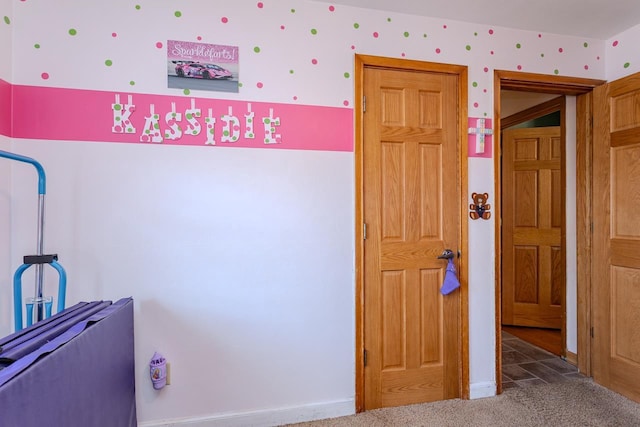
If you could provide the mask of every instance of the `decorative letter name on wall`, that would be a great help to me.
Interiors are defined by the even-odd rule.
[[[134,143],[154,145],[171,145],[337,151],[353,151],[353,110],[348,108],[216,99],[159,95],[117,93],[111,92],[11,85],[14,95],[12,137],[29,139]],[[66,126],[70,113],[73,117],[74,126]],[[61,104],[70,108],[60,108]]]
[[[242,138],[247,141],[257,139],[254,130],[254,118],[256,113],[252,109],[252,103],[246,103],[246,110],[239,115],[235,113],[233,106],[228,106],[226,114],[219,115],[219,123],[212,107],[207,109],[207,114],[204,119],[207,131],[201,136],[201,125],[198,119],[202,116],[201,109],[196,107],[196,100],[192,98],[190,108],[184,109],[184,114],[176,109],[176,102],[170,102],[170,109],[165,114],[157,113],[154,104],[148,105],[148,115],[144,116],[145,122],[139,133],[140,142],[162,143],[166,140],[173,141],[179,141],[183,138],[200,137],[201,145],[216,145],[218,135],[220,143],[236,143]],[[119,95],[115,94],[115,101],[111,106],[113,113],[113,124],[111,128],[113,133],[121,133],[136,134],[137,130],[132,123],[132,116],[136,110],[136,106],[133,102],[133,97],[129,94],[126,105],[121,103]],[[261,117],[262,128],[263,132],[261,141],[265,144],[277,144],[282,143],[282,135],[276,131],[281,124],[280,117],[274,117],[274,108],[268,108],[268,115]],[[220,132],[216,133],[216,122],[221,127]],[[186,126],[183,130],[183,117]],[[239,117],[243,118],[242,125]]]

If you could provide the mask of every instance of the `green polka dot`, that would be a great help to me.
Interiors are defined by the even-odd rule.
[[[425,32],[423,35],[423,38],[427,38],[427,34]]]
[[[72,28],[73,29],[69,29],[68,33],[72,36],[78,35],[77,34],[77,30]]]
[[[391,22],[393,20],[390,18],[391,17],[387,18],[387,22]]]
[[[36,43],[34,46],[34,48],[39,49],[41,47],[40,44]]]
[[[516,46],[517,49],[520,49],[521,48],[521,44],[519,43],[517,43]]]
[[[113,64],[112,60],[108,59],[106,60],[105,61],[105,65],[107,66],[111,66]]]
[[[360,27],[359,23],[354,23],[353,26],[356,30],[357,29]]]
[[[624,68],[629,68],[630,64],[631,63],[627,62],[624,64]]]
[[[191,89],[184,89],[183,92],[184,95],[189,95],[191,93],[190,90]]]
[[[476,32],[474,32],[474,36],[478,36],[478,33]]]
[[[249,133],[248,136],[248,138],[253,138],[256,136],[252,133]]]
[[[241,82],[239,82],[238,85],[239,88],[243,87],[243,83]]]
[[[466,45],[466,47],[465,47],[467,51],[470,51],[471,50],[471,46],[470,45]]]
[[[159,123],[155,122],[153,127],[154,129],[159,130],[160,126],[159,127]],[[154,118],[157,120],[159,120],[159,116],[154,115]]]
[[[474,81],[472,84],[473,87],[478,87],[478,83]]]
[[[9,25],[11,22],[9,17],[8,16],[4,16],[4,22]]]
[[[129,83],[130,86],[135,86],[135,81],[131,80]]]
[[[315,29],[311,29],[311,34],[313,35],[317,35],[317,29],[313,28]]]
[[[296,11],[296,10],[292,8],[290,11],[291,13],[295,13]]]
[[[290,70],[289,71],[290,74],[294,74],[294,70],[292,69]]]
[[[230,133],[228,130],[224,130],[226,131],[223,131],[223,135],[226,137],[227,137],[231,134]]]
[[[255,53],[260,53],[261,50],[260,47],[256,46],[257,47],[253,47],[255,48],[253,49]]]
[[[178,18],[182,16],[182,13],[179,11],[175,11],[174,16]]]
[[[185,117],[189,120],[193,118],[193,114],[191,113],[187,113]]]
[[[136,10],[140,10],[141,8],[141,6],[140,5],[136,5],[135,8]]]
[[[410,34],[409,32],[405,31],[403,34],[405,38],[408,38]]]
[[[588,47],[588,43],[586,42],[585,41],[583,46],[586,48]]]
[[[539,56],[544,57],[545,56],[544,53],[540,53],[542,54]]]
[[[119,111],[122,109],[121,104],[115,104],[114,106],[114,110]]]
[[[554,74],[558,75],[559,74],[559,70],[558,69],[554,69]]]
[[[265,124],[269,124],[271,123],[269,118],[265,118],[263,122]]]
[[[350,78],[350,73],[346,72],[344,74],[345,79],[346,78]]]

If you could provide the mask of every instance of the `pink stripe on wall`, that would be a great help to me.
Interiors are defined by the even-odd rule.
[[[11,104],[12,100],[11,95],[11,84],[5,81],[0,79],[0,135],[10,136],[11,134],[12,113]]]
[[[16,138],[34,139],[184,145],[202,145],[236,147],[334,151],[353,151],[353,109],[276,103],[237,101],[179,96],[157,95],[13,85],[13,131],[6,134]]]

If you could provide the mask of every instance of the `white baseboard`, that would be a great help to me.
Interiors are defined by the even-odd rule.
[[[497,388],[495,382],[489,381],[491,382],[484,382],[474,383],[470,385],[470,399],[476,399],[496,396]]]
[[[306,405],[302,406],[238,413],[228,413],[203,417],[199,417],[141,422],[137,427],[256,427],[268,427],[344,416],[355,414],[355,402],[353,398],[348,400]]]

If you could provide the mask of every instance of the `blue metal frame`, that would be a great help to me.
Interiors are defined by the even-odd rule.
[[[44,196],[46,193],[46,175],[43,167],[39,162],[32,158],[0,150],[0,158],[4,158],[30,164],[34,166],[38,174],[38,190],[39,198],[38,221],[38,255],[42,255],[43,242],[44,208]],[[32,264],[23,264],[16,271],[14,275],[14,311],[15,331],[23,329],[22,308],[22,275]],[[36,269],[36,294],[37,312],[36,321],[42,320],[42,317],[50,317],[52,309],[52,301],[45,301],[42,295],[43,283],[43,279],[42,275],[43,267],[41,263],[38,263]],[[57,270],[59,275],[58,290],[57,312],[63,311],[65,304],[66,287],[67,277],[64,268],[57,262],[57,258],[52,261],[47,263]],[[33,309],[34,304],[29,302],[27,304],[27,327],[33,323]],[[42,305],[44,303],[45,313],[42,313]]]

